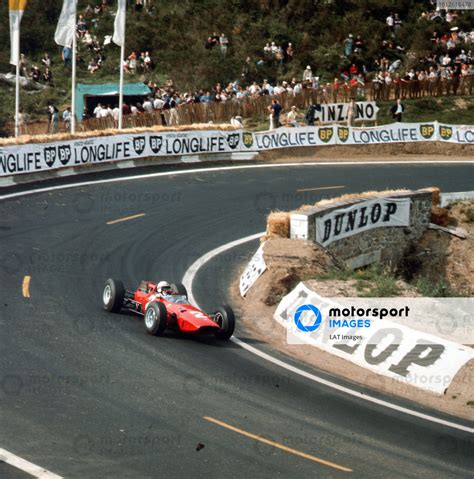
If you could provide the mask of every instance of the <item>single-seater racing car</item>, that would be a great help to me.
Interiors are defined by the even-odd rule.
[[[208,334],[213,334],[218,338],[227,340],[232,336],[235,326],[235,316],[230,306],[224,305],[212,314],[207,314],[189,303],[186,288],[182,283],[172,284],[165,281],[161,281],[157,283],[150,281],[141,281],[138,287],[135,291],[126,290],[121,280],[108,279],[105,284],[103,292],[103,308],[110,312],[119,313],[124,309],[143,316],[146,329],[149,334],[160,336],[166,328],[173,329],[181,332],[201,335]]]

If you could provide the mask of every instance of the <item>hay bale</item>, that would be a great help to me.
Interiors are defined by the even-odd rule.
[[[290,212],[273,211],[268,215],[267,219],[266,238],[278,237],[283,238],[290,238]]]
[[[150,127],[146,127],[126,128],[122,130],[108,128],[110,129],[83,131],[78,131],[73,135],[69,133],[46,134],[38,135],[23,135],[18,138],[10,138],[0,139],[0,145],[5,147],[9,146],[32,143],[47,143],[51,142],[107,136],[122,134],[131,134],[147,132],[174,132],[197,131],[217,130],[228,131],[237,129],[229,124],[193,124],[191,125],[185,125],[166,127],[158,125]],[[77,127],[80,128],[80,122]]]
[[[430,192],[432,195],[432,205],[436,207],[438,207],[440,204],[440,189],[436,187],[426,187],[428,188],[424,188],[424,190]]]
[[[310,209],[316,206],[320,207],[327,206],[340,202],[359,199],[364,200],[379,196],[389,196],[395,194],[408,193],[412,190],[402,189],[388,189],[383,191],[370,191],[359,193],[354,193],[344,194],[334,198],[324,199],[321,200],[312,205],[303,205],[298,208],[294,211],[303,211],[307,209]]]

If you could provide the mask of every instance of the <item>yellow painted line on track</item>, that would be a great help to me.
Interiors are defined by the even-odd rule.
[[[28,298],[30,298],[30,295],[29,288],[31,280],[31,276],[25,276],[23,280],[22,289],[22,291],[23,297]]]
[[[323,187],[309,188],[297,189],[298,192],[315,191],[321,190],[340,189],[345,188],[345,186],[341,185],[337,186],[331,186]]]
[[[287,452],[324,465],[344,472],[353,472],[352,469],[334,463],[323,459],[286,446],[284,445],[265,438],[248,432],[211,417],[205,416],[203,419],[227,429],[242,435]]]
[[[105,224],[110,225],[111,225],[131,220],[145,216],[145,213],[141,213],[139,214],[138,214],[110,221]]]

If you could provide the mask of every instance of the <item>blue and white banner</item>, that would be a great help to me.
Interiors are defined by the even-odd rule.
[[[189,131],[185,132],[153,133],[147,132],[136,134],[124,134],[109,136],[96,137],[50,143],[33,143],[4,147],[0,147],[0,176],[4,176],[45,171],[68,167],[76,167],[84,165],[135,159],[146,157],[173,156],[209,153],[222,153],[239,151],[241,133],[230,131]]]
[[[209,153],[218,153],[256,152],[282,148],[290,148],[333,145],[363,145],[435,141],[463,144],[474,144],[474,127],[466,125],[448,125],[433,123],[397,123],[375,127],[349,127],[336,125],[328,126],[292,128],[283,127],[275,130],[261,132],[210,130],[171,132],[146,132],[94,137],[46,143],[31,143],[0,147],[0,176],[6,176],[52,170],[67,167],[75,167],[88,164],[129,160],[146,157],[175,156]]]

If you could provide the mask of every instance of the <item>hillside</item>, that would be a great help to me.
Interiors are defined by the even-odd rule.
[[[432,37],[435,31],[440,38],[454,24],[462,31],[470,32],[474,24],[474,11],[464,11],[452,20],[433,18],[433,7],[430,1],[388,0],[269,0],[251,1],[189,0],[182,2],[151,0],[148,8],[137,11],[133,6],[129,8],[127,20],[127,53],[150,51],[153,68],[127,75],[127,80],[140,81],[151,80],[161,86],[169,78],[179,91],[208,90],[218,83],[223,85],[236,80],[243,84],[268,79],[273,82],[294,77],[301,79],[306,65],[324,81],[330,81],[348,71],[352,63],[367,75],[381,67],[381,62],[401,61],[400,72],[423,65],[427,68],[426,55],[443,51],[443,45],[433,45]],[[49,101],[61,107],[69,101],[69,71],[61,61],[61,48],[54,43],[54,33],[62,2],[55,0],[29,0],[21,26],[21,51],[26,54],[28,69],[34,64],[42,67],[41,58],[46,51],[51,58],[54,86],[39,92],[22,94],[22,109],[33,117],[44,115]],[[85,11],[89,2],[80,0],[78,12],[84,15],[86,27],[101,46],[102,66],[92,75],[88,70],[88,63],[98,52],[79,41],[78,82],[118,81],[119,48],[112,43],[103,46],[105,35],[112,35],[116,1],[103,0],[105,11]],[[0,123],[13,115],[13,89],[3,83],[0,87]],[[7,2],[2,2],[0,9],[0,44],[9,46],[9,32]],[[206,49],[206,41],[214,32],[219,36],[223,32],[229,41],[225,54],[219,46]],[[0,50],[0,73],[9,72],[9,47]],[[264,46],[282,47],[282,58],[274,53],[264,53]],[[396,20],[394,28],[387,25],[387,17],[392,14]],[[348,37],[353,42],[349,53],[346,49]],[[460,50],[464,45],[463,40],[455,47]],[[291,42],[292,56],[287,52]]]

